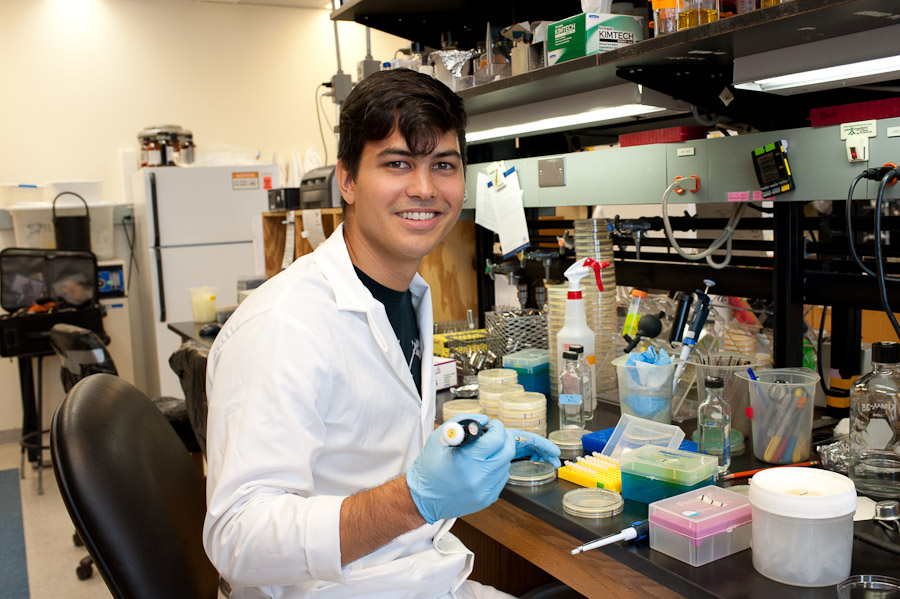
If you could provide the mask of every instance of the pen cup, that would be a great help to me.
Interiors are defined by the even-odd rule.
[[[755,373],[757,380],[753,381],[747,372],[737,374],[747,382],[750,396],[750,411],[753,451],[756,458],[772,464],[789,464],[806,461],[810,454],[814,396],[819,377],[817,373],[804,368],[764,369]]]
[[[194,323],[204,323],[215,322],[217,318],[216,306],[215,302],[216,296],[216,291],[215,287],[207,286],[189,288]]]

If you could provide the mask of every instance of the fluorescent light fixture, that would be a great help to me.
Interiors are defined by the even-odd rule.
[[[900,25],[892,25],[865,32],[814,42],[734,59],[734,84],[736,88],[785,95],[790,95],[880,82],[900,77]]]
[[[615,107],[601,108],[577,114],[543,119],[514,125],[467,133],[466,138],[468,143],[497,139],[524,136],[530,134],[560,130],[580,126],[667,110],[662,107],[629,104]]]
[[[689,106],[662,94],[644,89],[639,85],[631,83],[612,87],[480,114],[470,117],[466,137],[468,143],[499,140],[571,129],[577,127],[626,121],[642,115],[679,112],[689,110]]]

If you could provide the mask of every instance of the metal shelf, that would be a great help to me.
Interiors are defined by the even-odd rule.
[[[631,81],[763,129],[803,126],[811,107],[884,98],[885,92],[866,90],[844,90],[785,97],[735,90],[735,100],[726,108],[718,98],[719,91],[732,83],[732,66],[735,58],[894,25],[900,13],[896,0],[793,0],[784,4],[739,15],[708,24],[642,41],[634,45],[537,70],[459,92],[470,116],[595,90]],[[461,47],[474,47],[474,39],[483,39],[485,23],[505,25],[524,20],[554,20],[573,15],[579,10],[577,3],[501,2],[477,2],[473,0],[448,0],[437,3],[438,10],[410,0],[352,0],[332,13],[332,20],[350,20],[438,48],[442,31],[458,32]],[[473,43],[465,45],[468,36]]]

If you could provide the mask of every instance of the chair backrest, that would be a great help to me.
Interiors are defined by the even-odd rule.
[[[205,554],[202,544],[202,530],[206,509],[203,477],[169,423],[146,395],[125,380],[108,374],[95,374],[78,382],[59,405],[53,419],[50,439],[54,470],[64,502],[77,530],[114,597],[134,599],[214,599],[218,591],[218,574]]]
[[[50,331],[50,344],[59,358],[61,363],[60,375],[64,390],[68,392],[81,379],[96,373],[104,373],[117,375],[117,370],[111,355],[104,340],[92,330],[69,324],[55,324]]]
[[[188,417],[196,439],[203,455],[206,455],[207,402],[206,385],[206,372],[209,349],[193,340],[187,340],[169,357],[169,365],[179,378],[185,398]]]

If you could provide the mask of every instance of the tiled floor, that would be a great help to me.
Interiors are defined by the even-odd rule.
[[[21,496],[29,585],[31,599],[110,599],[111,595],[96,570],[90,579],[82,581],[77,578],[75,569],[81,559],[87,555],[83,547],[75,547],[72,538],[74,529],[61,499],[52,470],[46,467],[43,472],[43,494],[38,494],[37,481],[37,472],[26,465],[25,479],[20,481]],[[20,463],[20,449],[18,444],[1,444],[0,449],[0,470],[17,469]]]

